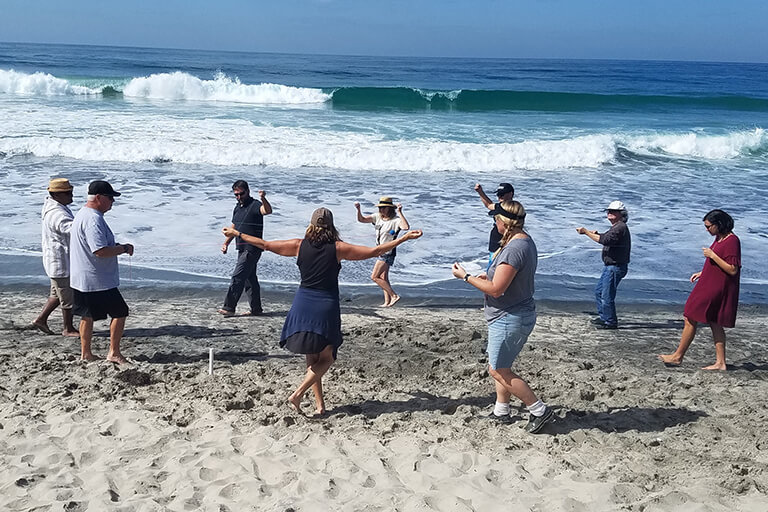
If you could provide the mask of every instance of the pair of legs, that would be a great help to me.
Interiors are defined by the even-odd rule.
[[[528,407],[536,403],[538,399],[527,383],[518,375],[512,372],[511,368],[502,368],[494,369],[489,366],[489,373],[494,380],[497,403],[508,403],[513,395],[520,400]]]
[[[664,363],[672,365],[677,365],[681,364],[686,353],[695,336],[697,329],[697,322],[684,316],[684,329],[677,350],[671,354],[662,354],[658,356]],[[710,327],[712,331],[716,354],[716,360],[714,364],[701,368],[705,370],[727,370],[725,359],[726,355],[725,344],[726,338],[724,328],[720,325],[711,323]]]
[[[63,326],[62,335],[67,336],[79,336],[78,331],[73,324],[73,316],[74,294],[69,282],[69,277],[51,278],[50,294],[47,301],[39,315],[33,323],[37,329],[47,334],[53,334],[47,323],[49,316],[57,307],[62,306]]]
[[[231,314],[235,312],[237,304],[243,292],[245,292],[249,302],[251,314],[258,314],[262,313],[262,309],[260,293],[260,287],[257,275],[257,265],[261,256],[261,251],[242,250],[238,252],[238,259],[231,279],[231,283],[226,296],[223,307],[219,311],[223,314]]]
[[[306,354],[306,364],[307,368],[305,378],[299,386],[289,398],[289,402],[296,411],[301,413],[301,401],[307,390],[311,387],[315,396],[316,402],[316,414],[320,415],[326,412],[322,386],[322,378],[334,362],[333,345],[328,345],[319,354]]]
[[[626,275],[628,270],[627,265],[605,265],[600,278],[595,288],[595,296],[598,315],[600,316],[601,321],[608,325],[616,326],[618,323],[615,306],[615,299],[619,283]]]
[[[120,344],[123,334],[125,325],[126,317],[112,318],[110,325],[110,344],[108,354],[106,360],[120,364],[127,363],[127,359],[120,353]],[[99,359],[93,353],[91,349],[91,344],[93,332],[93,319],[89,317],[83,317],[80,322],[79,331],[81,342],[81,360],[91,361]]]
[[[48,298],[48,299],[37,319],[32,324],[41,331],[47,334],[53,334],[48,325],[47,322],[50,315],[60,304],[58,297],[52,296]],[[62,308],[63,326],[62,335],[67,336],[79,336],[78,330],[73,326],[73,313],[71,308]]]
[[[400,298],[394,291],[389,281],[389,273],[390,265],[387,261],[379,259],[375,264],[370,278],[383,290],[384,296],[384,301],[381,307],[389,307],[394,305]]]

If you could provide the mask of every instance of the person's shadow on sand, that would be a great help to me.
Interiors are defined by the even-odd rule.
[[[634,430],[640,432],[660,432],[671,427],[694,422],[709,415],[703,411],[677,407],[663,408],[627,407],[629,408],[611,408],[606,412],[597,412],[573,410],[566,411],[564,415],[558,415],[553,423],[547,426],[544,432],[554,434],[563,434],[578,430],[586,430],[595,428],[607,433],[622,433]]]
[[[369,400],[356,404],[345,405],[328,410],[327,416],[342,415],[361,415],[371,419],[383,414],[425,411],[439,411],[445,414],[454,414],[459,406],[466,405],[480,407],[486,407],[489,403],[489,395],[456,399],[438,396],[425,392],[411,393],[413,398],[401,401],[391,401]]]

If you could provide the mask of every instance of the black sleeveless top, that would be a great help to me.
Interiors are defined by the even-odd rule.
[[[338,294],[338,277],[341,267],[337,259],[335,242],[315,245],[305,238],[301,243],[297,260],[297,264],[299,268],[301,277],[300,287],[329,291]]]

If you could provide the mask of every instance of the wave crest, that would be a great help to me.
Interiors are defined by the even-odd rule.
[[[221,101],[255,104],[310,104],[323,103],[329,100],[331,96],[319,89],[294,87],[278,84],[264,83],[255,85],[243,84],[237,77],[232,78],[222,73],[216,74],[213,80],[203,80],[187,73],[178,71],[171,73],[162,73],[133,79],[123,88],[123,96],[128,97],[173,100]]]
[[[59,78],[47,73],[37,72],[32,74],[0,69],[0,93],[10,94],[50,96],[75,95],[97,95],[101,94],[101,88],[95,88],[78,85],[73,84],[67,80]]]

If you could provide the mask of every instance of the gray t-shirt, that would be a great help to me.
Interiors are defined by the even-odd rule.
[[[114,235],[104,219],[103,213],[87,206],[80,209],[75,216],[71,230],[70,253],[70,284],[72,288],[82,292],[93,292],[111,289],[119,287],[119,274],[117,256],[109,257],[100,257],[93,254],[100,249],[116,245]]]
[[[505,263],[510,265],[518,271],[505,292],[498,299],[485,294],[485,317],[489,323],[501,317],[506,313],[521,313],[535,311],[534,290],[534,278],[537,266],[537,249],[531,237],[510,240],[494,258],[487,272],[488,279],[492,280],[498,266]]]
[[[376,244],[377,246],[396,239],[400,231],[400,217],[396,215],[392,218],[387,220],[383,219],[379,213],[375,213],[371,216],[373,219],[376,232]],[[396,249],[394,249],[384,254],[396,254]]]

